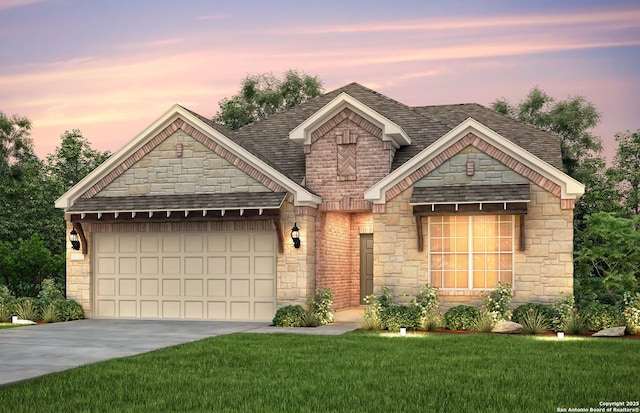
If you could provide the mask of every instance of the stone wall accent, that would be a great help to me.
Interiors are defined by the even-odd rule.
[[[385,196],[387,201],[392,199],[402,192],[411,187],[418,181],[425,177],[466,148],[471,145],[492,158],[501,163],[511,170],[522,176],[531,182],[536,184],[558,197],[561,197],[561,187],[530,168],[521,162],[510,156],[494,146],[471,133],[465,136],[448,147],[422,166],[392,187],[387,191]]]
[[[419,180],[413,185],[416,187],[439,187],[447,185],[480,185],[513,184],[528,183],[528,180],[503,164],[484,153],[473,146],[467,146],[467,147],[439,166],[426,176]],[[467,173],[467,166],[468,162],[473,162],[473,175],[469,176]]]
[[[269,192],[270,190],[255,179],[187,134],[182,129],[178,129],[99,192],[94,196],[125,196],[217,193],[248,192]],[[177,156],[176,145],[182,145],[182,151],[181,156]]]
[[[388,174],[390,169],[391,150],[383,142],[380,129],[352,111],[345,109],[312,133],[312,142],[307,150],[306,159],[306,184],[309,189],[322,197],[323,203],[321,209],[327,211],[352,211],[371,210],[370,202],[364,200],[364,191]]]
[[[173,123],[169,125],[159,133],[149,140],[140,148],[112,170],[84,193],[80,196],[83,198],[89,198],[94,196],[110,184],[123,173],[133,166],[174,133],[180,130],[224,159],[259,182],[273,192],[284,192],[283,188],[268,177],[223,147],[208,136],[204,134],[185,122],[181,119],[176,119]],[[186,156],[182,147],[182,156]]]
[[[66,256],[66,298],[78,302],[82,307],[85,313],[85,317],[90,318],[92,314],[91,301],[91,284],[92,265],[91,256],[91,246],[90,244],[86,254],[82,255],[80,251],[73,250],[69,241],[67,241]],[[83,224],[83,230],[87,239],[91,242],[91,224]],[[66,222],[66,234],[70,233],[73,227],[72,222]]]
[[[308,298],[315,293],[316,281],[316,258],[315,221],[316,215],[315,210],[307,207],[301,208],[295,207],[287,201],[281,209],[281,229],[284,242],[284,253],[279,253],[277,260],[277,307],[299,304],[305,306]],[[301,244],[299,249],[294,248],[290,235],[294,222],[299,226]]]
[[[525,220],[526,235],[524,252],[518,249],[517,240],[520,229],[519,218],[516,233],[516,249],[514,253],[514,292],[513,305],[529,302],[553,302],[561,292],[573,292],[573,210],[562,210],[560,198],[537,185],[531,184],[531,201]],[[412,189],[408,188],[386,204],[386,213],[373,214],[374,226],[374,284],[376,293],[383,286],[392,287],[397,301],[402,302],[404,293],[414,297],[421,285],[429,282],[427,249],[423,252],[417,252],[417,230],[410,203]],[[441,291],[441,307],[445,310],[453,305],[463,304],[480,306],[483,302],[479,296],[480,291],[467,290],[453,292]],[[428,220],[423,218],[424,246],[428,245]]]

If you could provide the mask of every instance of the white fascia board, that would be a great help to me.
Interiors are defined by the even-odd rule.
[[[584,193],[584,185],[561,171],[517,145],[471,117],[462,122],[389,175],[365,191],[364,198],[377,204],[385,204],[385,194],[387,190],[414,172],[423,165],[431,160],[456,141],[469,133],[473,134],[493,145],[518,161],[560,186],[562,190],[562,199],[576,199]]]
[[[294,205],[315,206],[321,204],[321,198],[309,192],[286,176],[273,168],[230,139],[207,124],[179,105],[175,104],[152,124],[77,184],[55,201],[55,207],[65,209],[70,207],[77,198],[135,152],[169,124],[180,118],[205,135],[213,137],[216,142],[247,163],[263,173],[283,187],[294,194]]]
[[[311,144],[311,133],[316,129],[341,111],[345,108],[349,108],[382,129],[383,133],[383,140],[387,140],[392,141],[393,145],[397,148],[401,146],[411,144],[411,139],[402,128],[398,125],[348,94],[343,92],[295,128],[289,134],[289,138],[294,141],[306,144]]]

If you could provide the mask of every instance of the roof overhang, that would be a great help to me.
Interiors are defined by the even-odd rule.
[[[562,199],[574,200],[580,197],[584,192],[584,185],[551,165],[522,148],[486,126],[472,118],[468,118],[440,138],[393,172],[365,191],[364,198],[376,204],[384,204],[386,200],[386,191],[408,177],[444,151],[455,142],[471,133],[476,136],[494,146],[552,182],[560,186]]]
[[[424,187],[414,187],[410,204],[414,209],[414,213],[425,215],[434,214],[445,211],[450,211],[452,207],[454,212],[462,211],[467,212],[475,210],[477,212],[494,212],[498,210],[509,211],[517,210],[522,213],[526,212],[530,199],[530,184],[521,184],[483,185],[459,185]]]
[[[219,131],[210,126],[192,113],[179,105],[176,104],[114,154],[106,161],[56,200],[55,206],[65,210],[72,206],[76,200],[96,183],[105,177],[119,165],[152,139],[165,128],[176,120],[180,119],[213,140],[222,147],[265,175],[294,195],[294,205],[299,206],[310,206],[315,207],[321,203],[321,198],[307,190],[251,153],[247,150]]]
[[[289,138],[294,141],[306,144],[311,144],[311,135],[315,130],[346,108],[350,109],[370,122],[378,127],[382,130],[382,137],[384,141],[390,141],[395,148],[402,146],[411,144],[411,140],[407,133],[398,125],[345,92],[343,92],[295,128],[289,134]]]

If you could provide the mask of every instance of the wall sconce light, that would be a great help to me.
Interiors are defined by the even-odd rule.
[[[69,239],[74,250],[80,250],[80,239],[78,234],[75,228],[73,228],[70,233],[69,235]]]
[[[299,234],[299,228],[298,228],[296,223],[294,223],[294,225],[291,231],[291,237],[293,241],[295,249],[296,248],[300,248],[300,243],[301,245]]]

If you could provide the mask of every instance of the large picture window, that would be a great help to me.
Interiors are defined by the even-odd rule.
[[[493,289],[499,281],[512,284],[513,274],[514,230],[514,217],[510,215],[488,215],[456,216],[433,216],[428,218],[429,234],[429,264],[431,284],[442,289]]]

